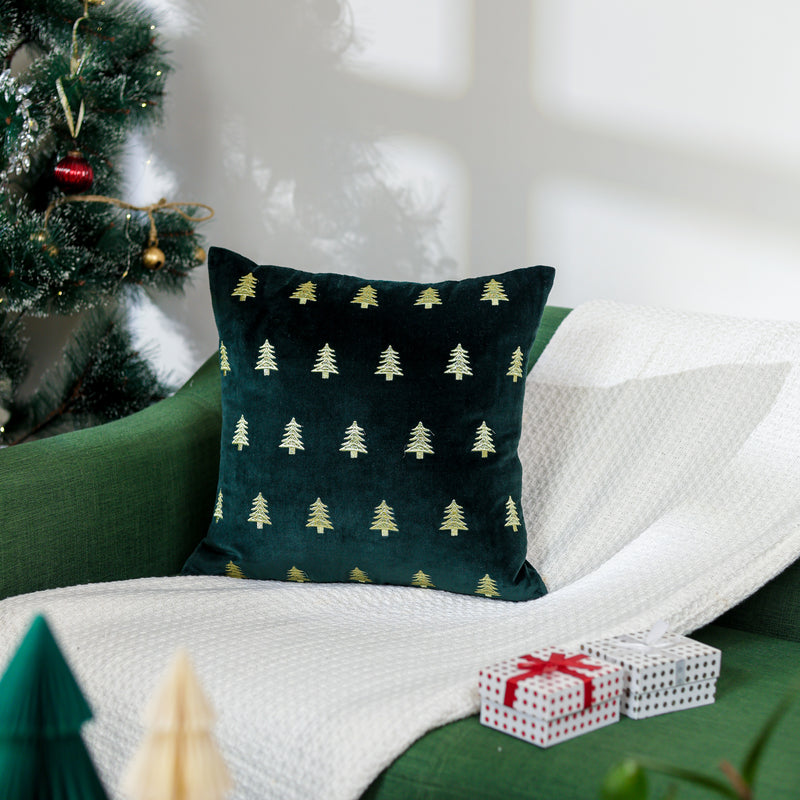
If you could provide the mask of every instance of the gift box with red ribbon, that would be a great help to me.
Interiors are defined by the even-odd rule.
[[[579,648],[588,655],[621,666],[624,670],[623,690],[621,700],[621,712],[634,720],[713,703],[715,699],[716,681],[721,667],[721,654],[718,649],[678,634],[668,633],[666,623],[657,623],[649,630],[582,644]]]
[[[487,726],[542,747],[547,747],[615,722],[619,719],[619,704],[622,687],[623,670],[619,667],[575,651],[555,651],[549,649],[535,651],[517,658],[504,661],[480,671],[479,688],[481,699],[480,722]]]

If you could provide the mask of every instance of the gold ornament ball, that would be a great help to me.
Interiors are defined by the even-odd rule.
[[[166,259],[165,255],[161,249],[156,246],[150,246],[143,252],[143,263],[146,268],[150,270],[158,270],[164,266]]]
[[[46,251],[49,256],[54,258],[59,255],[59,249],[56,245],[50,244],[52,245],[47,246]]]
[[[30,240],[37,243],[44,244],[47,238],[45,231],[38,231],[30,235]]]
[[[205,262],[207,254],[204,248],[197,246],[194,251],[194,258],[201,264]]]

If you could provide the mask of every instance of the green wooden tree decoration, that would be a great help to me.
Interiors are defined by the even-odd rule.
[[[257,278],[250,272],[240,279],[236,287],[231,294],[239,297],[241,301],[245,301],[246,299],[255,297],[255,287],[257,284]]]
[[[418,298],[414,304],[416,306],[422,306],[426,309],[430,309],[434,305],[442,305],[437,289],[430,287],[423,290],[422,290]]]
[[[269,515],[267,502],[260,491],[252,502],[251,512],[247,522],[255,522],[259,531],[265,525],[272,525]]]
[[[290,299],[297,299],[301,305],[305,305],[308,301],[315,302],[316,300],[316,284],[310,281],[302,284],[290,295]]]
[[[273,345],[266,339],[259,349],[259,357],[255,366],[255,370],[263,370],[263,375],[268,376],[271,371],[279,371],[275,357],[275,350]]]
[[[218,494],[213,514],[214,522],[218,522],[223,519],[223,494],[221,489]]]
[[[399,376],[403,375],[398,352],[389,345],[381,354],[379,364],[375,374],[384,375],[387,381],[391,381],[395,375]]]
[[[311,371],[321,374],[323,379],[328,379],[330,374],[338,374],[338,369],[336,365],[335,351],[326,342],[317,354],[317,359],[314,366]]]
[[[416,459],[422,460],[425,454],[433,454],[434,450],[431,445],[431,431],[425,427],[421,421],[412,429],[407,447],[404,452],[416,454]]]
[[[383,537],[387,537],[390,531],[397,532],[398,528],[394,519],[394,510],[383,499],[380,504],[374,509],[375,515],[370,530],[380,531]]]
[[[484,292],[480,299],[483,301],[490,301],[493,306],[498,306],[500,301],[508,301],[508,298],[505,293],[502,283],[494,279],[490,279],[484,286]]]
[[[327,506],[318,498],[309,506],[310,515],[306,527],[316,528],[317,532],[321,534],[327,529],[334,529],[330,519]]]
[[[80,733],[81,726],[92,717],[91,711],[44,618],[41,614],[35,618],[0,681],[0,796],[5,800],[107,800],[107,796],[93,765]]]
[[[237,445],[237,448],[240,452],[244,446],[249,446],[249,443],[247,435],[248,423],[242,414],[235,427],[234,435],[232,440],[232,444]]]
[[[345,430],[345,438],[339,450],[342,452],[349,452],[351,458],[357,458],[358,453],[367,453],[368,451],[364,442],[364,429],[359,426],[356,420]]]
[[[517,347],[512,355],[510,366],[506,375],[512,377],[513,382],[517,382],[518,379],[523,377],[523,354],[521,348]]]
[[[286,449],[290,455],[295,454],[297,450],[304,450],[301,433],[302,431],[302,425],[295,420],[294,416],[285,427],[283,437],[279,447]]]
[[[221,340],[219,349],[220,363],[220,369],[223,374],[227,375],[231,368],[227,351],[227,348]]]
[[[366,309],[370,306],[378,306],[377,297],[377,291],[370,285],[366,285],[359,290],[351,301],[351,303],[359,304],[362,309]]]
[[[462,380],[463,376],[473,376],[469,361],[468,351],[459,343],[450,353],[450,359],[445,370],[445,374],[454,374],[457,380]]]
[[[459,531],[463,531],[468,530],[463,513],[464,509],[454,500],[445,508],[443,522],[439,530],[449,530],[452,536],[457,536]]]

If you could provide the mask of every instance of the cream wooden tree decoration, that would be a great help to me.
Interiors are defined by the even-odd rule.
[[[231,368],[228,356],[227,349],[221,340],[219,349],[220,363],[220,369],[223,374],[227,375]]]
[[[218,522],[223,519],[223,494],[221,489],[218,494],[213,514],[214,522]]]
[[[335,351],[326,342],[317,354],[317,359],[314,366],[311,371],[317,373],[321,374],[323,379],[328,379],[330,374],[338,374],[338,369],[336,365]]]
[[[255,522],[258,529],[263,529],[263,525],[272,525],[268,511],[268,505],[266,500],[260,491],[257,496],[253,499],[251,512],[248,518],[248,522]]]
[[[370,530],[380,531],[383,537],[387,537],[390,531],[397,532],[398,528],[394,519],[394,509],[388,505],[384,499],[374,510],[375,516],[372,524]]]
[[[231,561],[229,561],[225,567],[225,574],[229,577],[241,579],[245,579],[245,576],[243,572],[240,567]]]
[[[434,450],[431,445],[431,431],[425,427],[421,421],[412,429],[407,447],[404,452],[416,454],[416,459],[422,460],[425,454],[433,454]]]
[[[121,789],[130,800],[224,800],[232,787],[231,777],[213,738],[212,731],[215,715],[193,669],[187,652],[181,648],[175,655],[164,677],[152,696],[145,710],[146,734],[123,777]]]
[[[445,370],[445,374],[454,374],[457,380],[461,381],[464,375],[471,376],[473,374],[470,367],[468,351],[459,343],[450,353],[450,359]]]
[[[243,414],[238,421],[235,428],[235,432],[232,440],[232,444],[237,445],[237,448],[240,452],[244,446],[249,446],[248,435],[247,437],[248,424]]]
[[[443,522],[439,530],[449,530],[452,536],[457,536],[459,532],[468,530],[463,513],[463,508],[453,499],[445,510]]]
[[[357,458],[358,453],[367,453],[368,451],[365,445],[364,434],[364,429],[359,426],[356,420],[345,430],[345,438],[339,450],[342,452],[349,452],[351,458]]]
[[[442,305],[439,295],[438,290],[432,287],[425,288],[427,289],[422,290],[414,305],[417,306],[422,306],[426,309],[431,309],[433,305]]]
[[[510,527],[516,532],[521,524],[521,521],[518,514],[517,507],[510,495],[506,503],[506,507],[507,513],[504,527]]]
[[[297,450],[304,450],[301,433],[302,433],[302,425],[293,417],[285,427],[284,435],[278,447],[286,449],[290,455],[294,455]]]
[[[523,354],[521,348],[517,347],[513,353],[509,369],[506,375],[512,377],[513,382],[517,383],[517,380],[523,377]]]
[[[238,296],[242,302],[246,300],[246,299],[255,297],[255,287],[257,284],[257,280],[251,272],[241,278],[238,283],[231,296]]]
[[[488,597],[497,597],[501,596],[496,583],[487,572],[478,582],[475,593]]]
[[[379,364],[375,374],[380,375],[384,375],[387,381],[391,381],[395,375],[402,376],[403,374],[400,364],[399,354],[389,345],[381,354]]]
[[[484,292],[480,299],[483,301],[490,301],[493,306],[498,306],[500,301],[508,301],[508,298],[505,293],[502,283],[494,279],[490,279],[484,286]]]
[[[290,295],[290,299],[297,299],[301,305],[305,305],[308,301],[315,302],[316,300],[316,284],[310,281],[302,284]]]
[[[365,583],[372,583],[366,572],[357,567],[349,572],[349,580],[356,582]]]
[[[255,366],[255,370],[262,370],[264,375],[268,376],[271,371],[279,371],[275,357],[275,350],[267,338],[259,349],[259,357]]]
[[[411,585],[422,588],[435,588],[435,584],[431,581],[430,576],[425,573],[421,570],[418,570],[412,577]]]
[[[325,529],[334,529],[328,513],[328,508],[319,497],[309,506],[310,515],[306,527],[315,528],[319,534],[323,533]]]
[[[483,459],[490,453],[496,453],[492,437],[493,431],[487,425],[485,421],[483,421],[476,431],[476,437],[472,452],[480,452]]]
[[[378,307],[377,296],[377,291],[370,285],[366,285],[359,290],[351,301],[350,303],[359,304],[362,309],[366,309],[370,306]]]
[[[305,572],[301,570],[295,566],[292,566],[287,572],[287,580],[294,582],[310,582],[310,580]]]

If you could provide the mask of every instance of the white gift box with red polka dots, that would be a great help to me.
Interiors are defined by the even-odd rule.
[[[662,633],[655,638],[648,630],[635,633],[582,644],[580,650],[595,658],[600,658],[623,667],[625,672],[620,712],[634,719],[640,719],[661,714],[710,704],[715,701],[716,682],[721,666],[721,653],[718,649],[677,634]]]
[[[623,678],[623,671],[620,667],[575,651],[557,651],[542,649],[517,658],[504,661],[480,671],[479,678],[481,701],[480,720],[482,724],[542,747],[548,747],[618,721]]]

